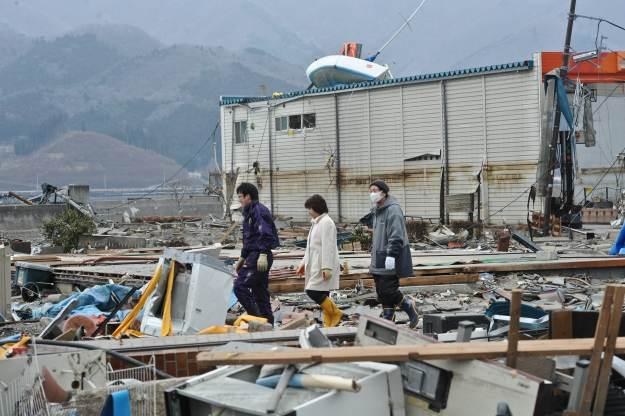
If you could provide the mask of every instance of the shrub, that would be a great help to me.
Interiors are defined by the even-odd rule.
[[[66,208],[65,210],[53,218],[43,223],[42,230],[44,237],[56,246],[62,246],[64,251],[67,252],[78,248],[79,239],[80,235],[87,234],[91,234],[96,231],[96,227],[94,223],[89,217],[74,209],[70,208]]]

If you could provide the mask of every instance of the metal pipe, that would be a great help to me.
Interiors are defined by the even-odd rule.
[[[449,223],[449,214],[447,208],[447,198],[449,194],[449,154],[448,131],[446,92],[446,85],[445,81],[441,81],[441,106],[443,149],[444,166],[443,181],[444,192],[441,192],[442,198],[441,210],[444,214],[444,218],[440,218],[447,224]]]
[[[101,332],[105,328],[107,324],[112,318],[116,316],[116,315],[138,289],[139,287],[133,286],[129,292],[117,303],[112,311],[106,316],[105,320],[100,323],[96,328],[92,336],[94,336]]]
[[[270,205],[272,214],[275,215],[274,210],[274,198],[273,175],[273,163],[272,140],[272,106],[270,105],[268,109],[268,135],[269,157],[269,177],[270,199]]]
[[[335,182],[336,180],[337,198],[338,222],[342,222],[342,206],[341,171],[340,141],[339,115],[338,104],[338,95],[334,93],[335,117],[336,143],[335,144],[336,148],[335,152],[336,174]]]
[[[27,199],[22,197],[14,192],[10,191],[9,190],[8,195],[27,205],[33,205],[33,203]]]
[[[588,373],[588,367],[591,363],[587,360],[580,360],[576,363],[576,367],[574,371],[573,381],[569,398],[567,409],[569,411],[578,411],[580,407],[583,389],[585,385],[587,379]]]

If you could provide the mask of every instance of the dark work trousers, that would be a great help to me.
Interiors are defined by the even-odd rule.
[[[376,291],[379,300],[384,308],[393,308],[402,302],[403,296],[399,289],[399,279],[397,275],[373,275],[376,287]]]
[[[319,305],[321,305],[325,299],[329,296],[329,291],[308,290],[306,290],[306,294],[315,302]]]
[[[273,262],[272,253],[267,254],[268,264],[268,268],[266,272],[261,272],[257,271],[257,261],[260,253],[256,252],[251,252],[245,260],[243,266],[239,269],[238,276],[234,283],[234,292],[238,300],[248,314],[267,318],[268,322],[273,324],[274,320],[272,311],[268,286],[269,271]]]

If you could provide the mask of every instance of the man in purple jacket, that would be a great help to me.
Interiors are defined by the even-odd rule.
[[[276,228],[271,213],[268,208],[258,201],[258,189],[252,183],[241,183],[236,190],[243,212],[243,246],[240,257],[235,266],[238,276],[234,284],[234,292],[239,302],[244,308],[248,314],[267,318],[268,322],[273,324],[274,320],[270,300],[270,294],[268,288],[269,271],[273,262],[271,249],[280,246]]]

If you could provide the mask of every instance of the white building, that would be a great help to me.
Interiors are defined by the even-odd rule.
[[[312,194],[319,193],[327,200],[331,215],[342,222],[356,221],[369,211],[368,185],[377,178],[385,180],[408,216],[439,218],[442,204],[445,210],[445,195],[475,192],[481,170],[481,218],[490,223],[524,223],[527,215],[527,190],[535,181],[541,134],[541,86],[540,55],[536,54],[534,60],[330,88],[294,92],[275,97],[220,97],[223,171],[240,169],[239,180],[261,185],[261,200],[269,206],[274,214],[289,216],[301,222],[307,219],[304,201]],[[451,213],[452,218],[466,218],[466,214]],[[446,166],[448,174],[446,190],[443,172]],[[542,207],[542,202],[536,200],[536,209]]]

